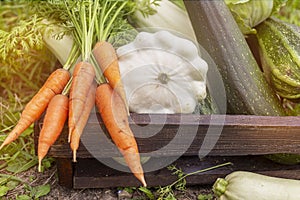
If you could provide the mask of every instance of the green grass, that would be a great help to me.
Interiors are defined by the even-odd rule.
[[[50,191],[50,185],[40,186],[31,187],[31,181],[26,176],[26,179],[20,178],[22,173],[37,165],[38,161],[35,152],[33,133],[33,126],[31,126],[15,141],[9,145],[3,148],[0,152],[0,198],[7,195],[9,193],[13,193],[17,199],[37,199],[48,191]],[[6,124],[1,125],[4,127],[0,133],[0,143],[5,139],[6,135],[11,129],[16,122],[18,118],[19,113],[16,108],[20,105],[14,105],[19,103],[9,105],[6,101],[5,103],[1,98],[2,113],[7,117],[0,116],[6,119]],[[46,159],[44,162],[47,167],[52,162],[51,159]]]
[[[27,61],[23,61],[23,68],[20,67],[19,62],[15,65],[12,63],[8,64],[5,60],[0,59],[0,139],[0,143],[2,143],[8,134],[16,124],[20,116],[21,112],[26,104],[38,90],[50,74],[56,67],[56,59],[48,51],[44,49],[43,52],[45,56],[41,59],[36,52],[26,52],[32,54],[36,53],[38,56],[32,56],[33,60]],[[3,148],[0,152],[0,199],[9,194],[14,194],[12,198],[21,199],[37,199],[50,191],[50,185],[40,186],[32,186],[31,181],[23,178],[20,178],[22,173],[37,165],[38,161],[35,152],[33,132],[33,124],[16,140],[9,145]],[[53,163],[51,159],[46,159],[43,164],[49,167],[49,163]],[[21,58],[17,61],[22,62]]]

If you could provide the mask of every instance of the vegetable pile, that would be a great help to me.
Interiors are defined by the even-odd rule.
[[[25,106],[17,123],[4,140],[0,147],[2,149],[13,142],[37,120],[43,116],[43,125],[39,135],[37,153],[39,165],[38,169],[42,172],[42,161],[59,136],[66,124],[69,130],[68,141],[73,152],[73,161],[76,162],[76,153],[79,147],[81,136],[89,118],[92,109],[96,106],[107,130],[111,138],[122,154],[129,168],[145,187],[146,185],[140,160],[138,147],[134,135],[129,126],[128,117],[130,111],[139,112],[127,98],[122,79],[119,64],[120,50],[118,55],[115,50],[118,46],[123,46],[123,54],[126,53],[124,43],[134,39],[142,44],[137,48],[160,48],[156,44],[165,41],[158,52],[169,51],[166,61],[174,59],[177,69],[159,82],[161,86],[166,87],[168,80],[172,80],[174,85],[171,93],[180,92],[169,98],[163,98],[171,102],[179,99],[179,105],[167,102],[166,105],[172,113],[192,113],[195,109],[198,102],[206,98],[206,81],[207,63],[199,56],[197,47],[190,41],[173,36],[167,32],[161,32],[157,38],[157,42],[147,46],[148,39],[141,41],[133,27],[129,24],[127,18],[134,13],[150,14],[154,11],[152,6],[139,8],[139,1],[119,1],[107,0],[73,1],[69,0],[60,2],[50,1],[20,1],[21,6],[30,6],[35,12],[28,14],[38,19],[35,25],[39,27],[36,31],[39,37],[37,41],[46,46],[60,63],[61,67],[53,71],[38,91]],[[3,60],[15,62],[8,54],[9,48],[4,46]],[[158,60],[155,64],[164,71],[163,66],[172,64]],[[177,71],[183,68],[191,69],[176,76]],[[13,36],[3,33],[3,38],[7,40]],[[6,3],[6,7],[13,8],[14,4]],[[21,42],[23,50],[27,46]],[[188,84],[179,87],[184,81]],[[149,108],[147,112],[155,112]],[[151,57],[146,61],[151,63]],[[167,70],[175,70],[171,68]],[[151,102],[147,102],[152,106]]]
[[[295,19],[299,18],[299,9],[300,3],[296,0],[285,0],[263,1],[269,4],[260,6],[261,9],[246,10],[246,8],[255,8],[256,1],[226,1],[226,2],[242,32],[246,37],[250,36],[254,33],[257,44],[254,49],[259,52],[259,59],[263,73],[271,86],[284,103],[284,106],[288,107],[287,112],[288,115],[298,115],[297,109],[293,109],[291,105],[299,99],[299,67],[300,62],[299,57],[300,51],[299,47],[300,33],[299,25]]]
[[[2,143],[0,149],[4,150],[25,132],[31,128],[32,123],[43,117],[43,123],[38,142],[38,170],[42,172],[42,162],[66,125],[69,131],[68,139],[75,163],[81,136],[95,105],[111,138],[123,156],[127,165],[143,186],[147,186],[140,160],[138,145],[128,122],[129,112],[144,113],[191,113],[196,111],[199,104],[204,114],[216,113],[215,107],[206,85],[213,72],[203,58],[194,42],[199,41],[212,57],[223,79],[227,95],[228,114],[271,115],[300,115],[300,72],[300,55],[299,0],[284,0],[262,1],[249,0],[201,1],[176,1],[177,5],[166,0],[131,0],[125,1],[103,0],[25,1],[16,1],[0,1],[0,82],[1,96],[9,100],[15,97],[16,89],[24,91],[21,104],[27,104],[23,109],[21,105],[8,115],[1,115],[1,129],[5,132],[11,130]],[[292,188],[284,190],[287,195],[299,189],[299,183],[295,181],[281,180],[239,172],[217,181],[214,187],[215,193],[222,199],[246,199],[249,193],[242,185],[241,180],[254,185],[259,181],[264,181],[266,188],[275,187],[287,182]],[[287,164],[298,164],[300,156],[280,154],[269,157]],[[247,43],[254,36],[259,57],[254,57]],[[268,195],[267,191],[257,191],[251,195]],[[284,196],[270,194],[271,198],[285,199]],[[28,88],[18,85],[19,81],[27,83]],[[166,14],[166,10],[173,11],[174,16]],[[153,103],[160,104],[160,107],[152,107]],[[21,117],[15,117],[22,110]],[[232,194],[232,187],[238,187]],[[33,97],[32,90],[38,91]],[[17,122],[11,118],[19,118]]]
[[[44,112],[46,113],[44,119],[39,139],[38,149],[39,169],[40,171],[42,161],[52,144],[57,140],[68,118],[70,148],[73,150],[73,160],[76,161],[76,152],[79,145],[80,137],[89,117],[89,115],[95,103],[99,111],[105,125],[113,140],[123,155],[129,167],[135,175],[142,183],[145,187],[145,182],[139,156],[137,144],[128,124],[128,115],[129,111],[123,86],[121,80],[116,52],[111,42],[118,40],[114,34],[118,29],[129,27],[124,17],[133,11],[136,5],[134,1],[108,1],[65,1],[59,2],[45,1],[39,2],[21,1],[22,5],[32,7],[37,14],[31,14],[39,18],[38,24],[43,28],[38,30],[38,35],[49,40],[46,31],[59,32],[54,36],[59,37],[59,33],[63,37],[68,34],[73,38],[72,44],[59,43],[58,48],[51,47],[55,55],[60,55],[59,51],[65,50],[66,44],[70,48],[68,58],[59,57],[59,60],[63,66],[52,73],[44,84],[31,100],[26,105],[17,124],[5,139],[0,148],[1,149],[15,140],[35,121],[41,117]],[[3,48],[3,59],[9,61],[14,58],[7,57],[9,48]],[[48,16],[44,16],[42,11],[37,8],[52,8],[47,12]],[[9,39],[9,37],[4,33],[3,39]],[[14,6],[7,3],[8,7]],[[52,25],[54,29],[49,29]],[[32,44],[36,44],[33,40]]]
[[[286,99],[295,100],[300,98],[300,76],[299,72],[300,62],[300,47],[299,43],[300,39],[300,31],[294,27],[277,19],[272,17],[268,19],[261,24],[257,28],[257,35],[259,47],[262,63],[262,67],[265,73],[265,76],[272,86],[281,97]]]
[[[300,16],[296,9],[299,9],[299,1],[295,0],[285,1],[287,0],[273,0],[273,7],[269,7],[270,14],[263,17],[260,15],[261,21],[255,25],[248,24],[252,31],[253,32],[243,32],[246,38],[251,37],[255,39],[249,40],[254,52],[258,52],[257,60],[260,64],[261,70],[269,84],[268,87],[272,89],[280,101],[282,106],[285,110],[285,115],[300,115],[299,92],[299,88],[300,78],[299,74],[300,60],[300,50],[299,46],[300,42],[300,31],[298,24],[293,20]],[[244,24],[238,19],[241,18],[250,19],[250,21],[254,20],[253,17],[253,13],[247,12],[244,8],[244,2],[237,1],[236,4],[229,4],[229,7],[235,16],[234,12],[236,11],[240,12],[240,18],[235,17],[236,21],[242,31],[243,31]],[[282,153],[284,154],[267,155],[268,158],[276,162],[284,164],[295,164],[299,163],[300,155]],[[260,12],[268,13],[268,9],[263,9]],[[295,11],[286,13],[286,9]],[[249,7],[253,7],[255,1],[252,1],[252,5]],[[251,4],[251,1],[246,2]]]

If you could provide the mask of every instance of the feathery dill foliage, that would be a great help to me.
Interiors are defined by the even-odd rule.
[[[65,14],[61,12],[61,8],[59,5],[48,3],[45,1],[17,0],[15,1],[0,1],[0,93],[3,98],[11,98],[17,95],[22,101],[23,104],[30,98],[33,94],[41,85],[55,67],[56,59],[43,43],[43,34],[45,27],[54,24],[64,24],[67,18]],[[45,18],[49,19],[48,25],[45,25]]]
[[[26,1],[20,0],[18,1],[5,1],[0,3],[0,57],[1,61],[7,64],[12,65],[16,65],[16,59],[21,58],[28,61],[37,54],[44,48],[43,37],[43,33],[44,29],[48,24],[46,25],[44,20],[49,18],[49,23],[54,23],[56,24],[63,23],[67,20],[66,15],[63,15],[61,11],[61,6],[54,4],[47,3],[46,1]]]
[[[159,2],[162,0],[150,0],[152,1],[146,0],[139,0],[141,1],[136,2],[135,7],[136,5],[136,9],[134,10],[141,12],[143,16],[152,15],[156,13],[157,12],[155,8],[157,6],[159,6]],[[174,1],[174,3],[183,5],[183,0],[182,2],[178,1]]]
[[[175,194],[173,190],[173,186],[177,191],[182,191],[183,193],[186,189],[186,184],[185,173],[179,168],[178,168],[174,165],[170,165],[169,167],[168,165],[168,170],[172,171],[172,174],[177,176],[178,180],[173,183],[169,185],[163,187],[159,187],[157,191],[157,192],[159,195],[157,199],[160,200],[166,199],[171,200],[176,200]]]
[[[44,1],[18,0],[12,1],[0,1],[0,98],[0,120],[1,124],[0,131],[9,131],[9,127],[13,126],[18,118],[23,107],[30,99],[40,87],[50,74],[56,67],[56,59],[46,47],[43,41],[43,34],[45,27],[45,18],[49,19],[47,26],[50,24],[64,24],[67,18],[60,9],[58,5],[48,3]]]
[[[172,171],[172,174],[177,176],[177,180],[172,183],[168,185],[163,187],[159,187],[157,191],[158,195],[157,200],[176,200],[176,196],[173,189],[174,189],[181,192],[185,192],[186,190],[186,178],[189,176],[208,171],[212,170],[229,165],[232,165],[232,163],[229,162],[225,163],[213,166],[208,168],[202,169],[192,172],[188,173],[184,173],[180,168],[178,168],[174,165],[167,166],[170,171]]]

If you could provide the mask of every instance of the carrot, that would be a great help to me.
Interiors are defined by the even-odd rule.
[[[103,83],[97,87],[96,92],[96,105],[99,111],[104,124],[106,127],[112,139],[122,154],[128,166],[138,180],[140,180],[145,187],[146,185],[142,167],[140,162],[140,158],[137,144],[134,136],[129,126],[127,113],[124,102],[121,98],[112,88],[109,84]]]
[[[26,130],[34,121],[38,119],[45,110],[49,103],[52,98],[57,94],[61,93],[70,78],[68,70],[61,68],[53,72],[48,78],[44,84],[34,97],[33,97],[25,107],[17,124],[14,128],[8,135],[0,147],[0,149],[9,144],[20,136],[22,132]]]
[[[40,172],[41,170],[41,164],[42,160],[46,155],[47,154],[50,147],[52,146],[59,136],[63,128],[67,118],[68,114],[68,109],[69,101],[67,96],[60,94],[53,96],[47,108],[43,123],[42,129],[41,129],[38,142],[38,154],[39,166],[38,168]]]
[[[73,161],[76,162],[76,152],[79,146],[80,138],[87,122],[91,111],[95,104],[95,93],[97,85],[95,81],[94,81],[91,86],[85,103],[84,109],[71,135],[70,146],[73,152]]]
[[[68,121],[69,131],[69,135],[68,139],[70,143],[71,135],[84,109],[85,103],[89,90],[90,87],[94,80],[95,75],[95,71],[93,66],[89,63],[83,61],[76,64],[73,74],[73,78],[72,83],[70,90],[69,103],[69,117]]]
[[[127,113],[129,115],[128,103],[127,102],[126,95],[123,84],[122,84],[120,72],[119,67],[118,58],[116,52],[114,48],[110,43],[105,41],[101,41],[96,43],[93,49],[93,53],[94,57],[101,69],[110,86],[118,93],[124,102],[126,107]]]

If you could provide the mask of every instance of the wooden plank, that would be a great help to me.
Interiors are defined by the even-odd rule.
[[[73,188],[73,177],[74,173],[73,168],[73,164],[71,160],[72,159],[61,158],[57,158],[56,161],[57,171],[59,179],[59,184],[62,186],[69,188]]]
[[[213,184],[218,177],[224,177],[231,172],[239,170],[249,171],[278,177],[296,179],[300,179],[300,165],[283,165],[277,164],[261,156],[235,156],[227,157],[213,156],[206,157],[201,160],[196,156],[184,156],[172,163],[177,166],[175,167],[182,169],[184,173],[188,173],[207,168],[228,162],[234,163],[232,165],[193,175],[187,178],[187,185],[198,185]],[[137,186],[141,185],[131,173],[119,171],[108,167],[95,159],[79,159],[76,165],[74,173],[74,188],[78,189],[83,188],[105,188],[123,186],[121,187]],[[145,173],[145,176],[148,186],[163,186],[168,185],[178,179],[171,171],[166,168],[163,168],[152,172]],[[151,158],[155,160],[160,158]]]
[[[174,114],[168,115],[150,114],[131,114],[130,119],[130,124],[136,136],[139,147],[141,153],[149,153],[146,155],[159,157],[166,156],[178,156],[184,153],[184,155],[197,155],[205,137],[209,140],[216,140],[218,141],[212,150],[209,155],[229,156],[236,155],[256,155],[278,153],[295,153],[300,154],[300,117],[288,116],[284,117],[266,116],[236,115],[214,115]],[[109,138],[98,114],[92,113],[82,136],[82,142],[78,151],[77,156],[82,158],[103,157],[110,157],[119,156],[119,152],[111,142]],[[72,155],[67,141],[67,127],[59,140],[50,150],[49,155],[62,158],[71,158]],[[174,145],[159,151],[176,138]],[[37,122],[35,132],[40,132],[41,122]],[[201,150],[205,150],[210,150],[205,148]],[[209,134],[206,132],[210,130]]]

